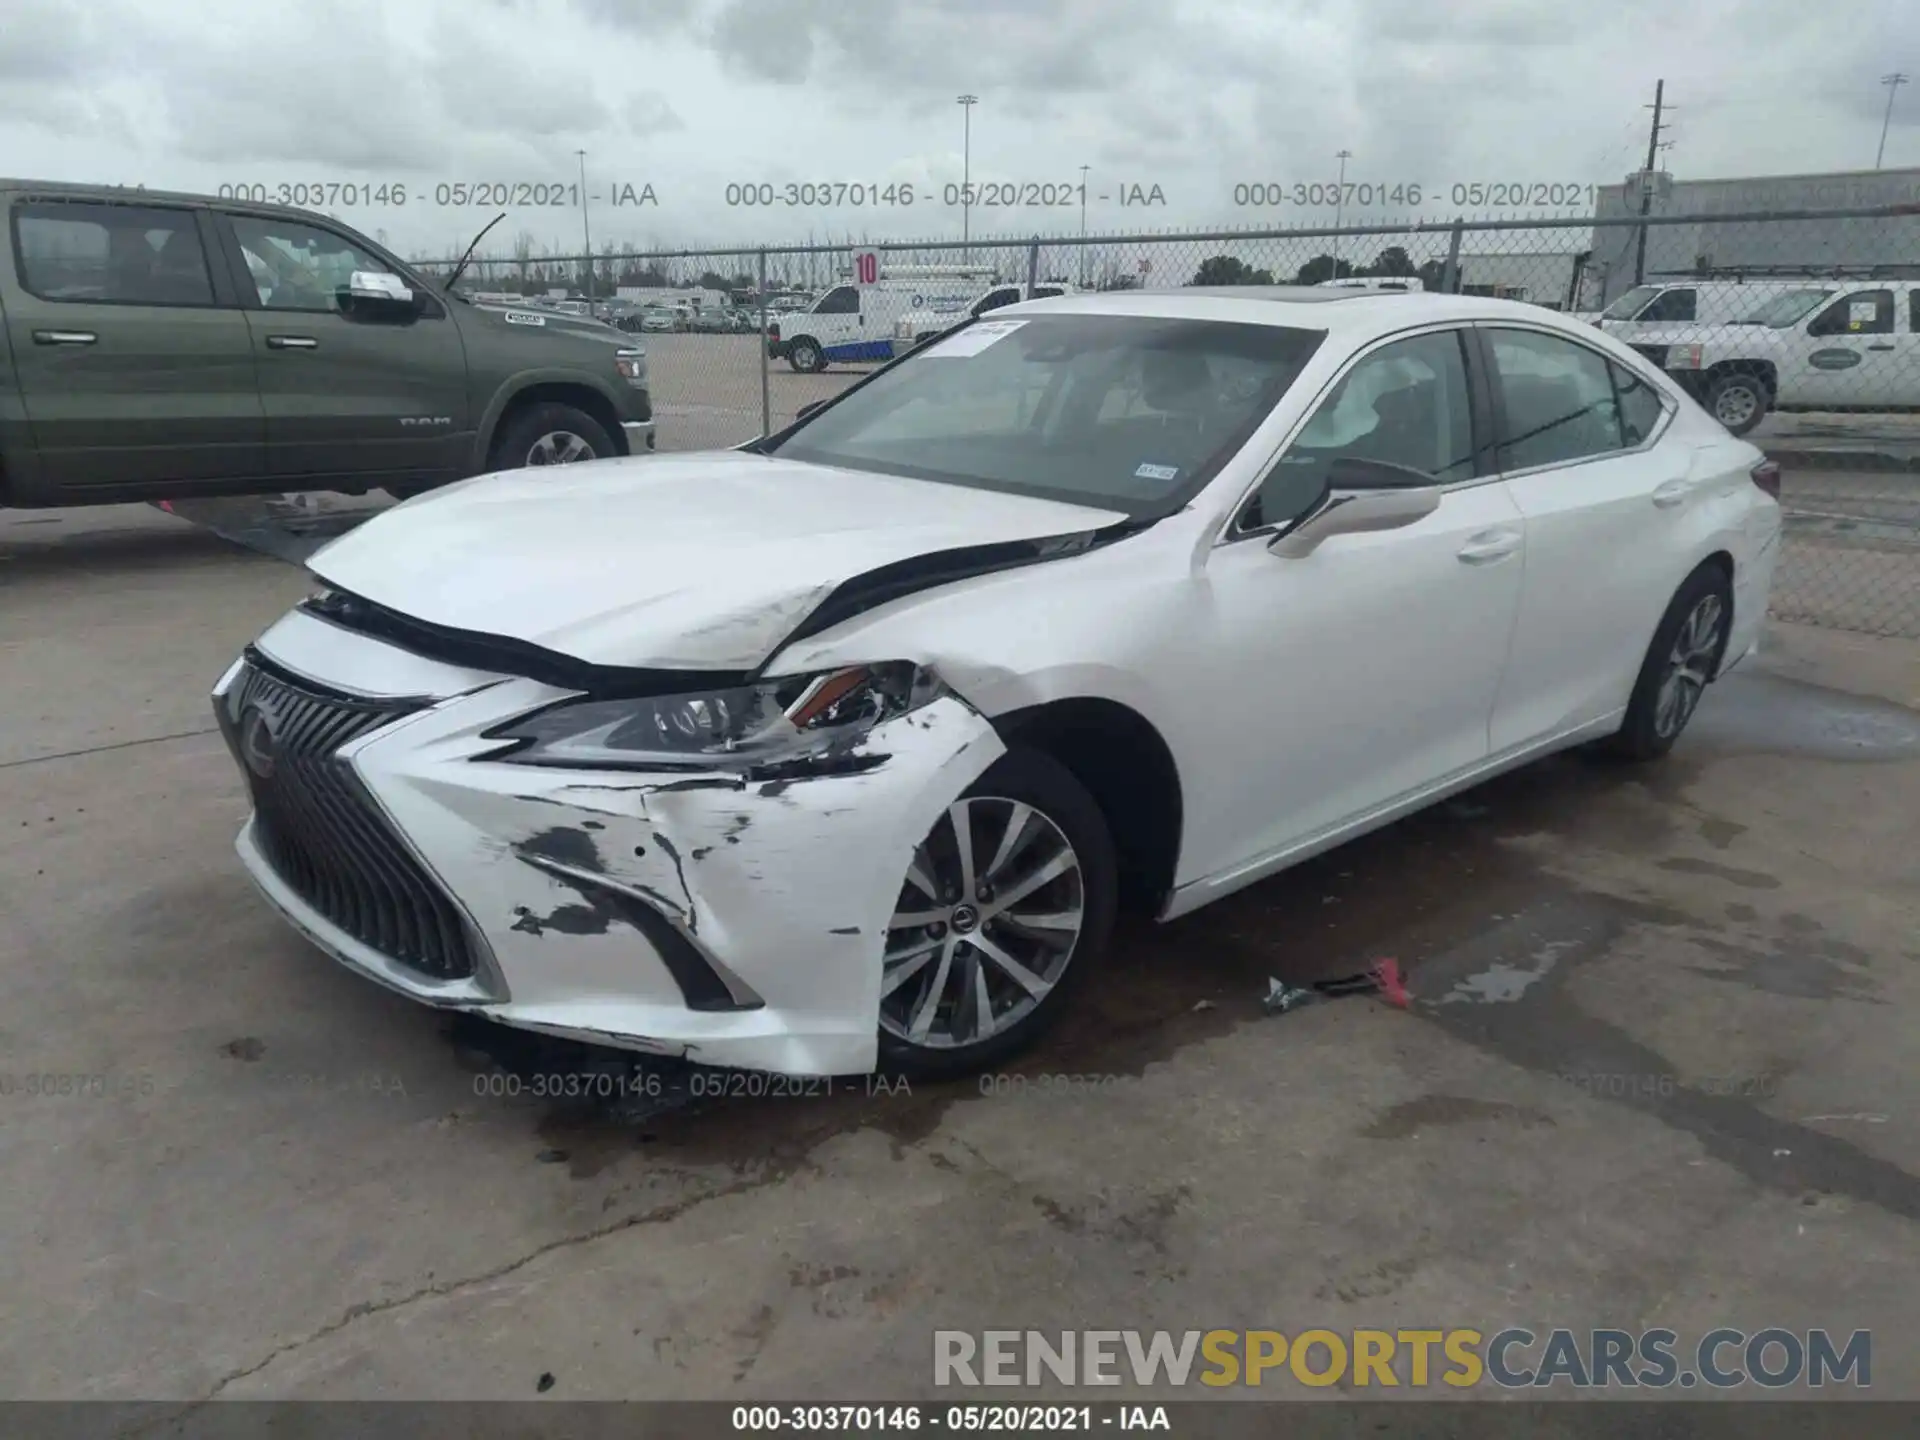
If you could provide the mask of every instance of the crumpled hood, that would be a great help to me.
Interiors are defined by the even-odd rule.
[[[327,584],[430,625],[521,641],[595,666],[740,671],[762,665],[832,591],[870,571],[946,550],[1088,532],[1126,519],[1120,513],[945,484],[837,469],[739,452],[634,457],[484,476],[398,505],[316,552],[308,568]]]

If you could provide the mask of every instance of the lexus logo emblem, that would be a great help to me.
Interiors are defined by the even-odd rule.
[[[252,773],[262,779],[269,779],[274,774],[276,742],[270,720],[265,711],[256,707],[247,711],[239,731],[239,748],[245,764]]]

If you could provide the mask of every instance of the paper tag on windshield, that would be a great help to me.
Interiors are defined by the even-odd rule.
[[[1026,324],[1025,320],[1005,320],[977,322],[960,333],[929,347],[924,353],[929,356],[937,356],[951,358],[971,356],[977,354]]]
[[[1849,303],[1849,320],[1852,325],[1868,324],[1874,322],[1878,313],[1878,303],[1872,300],[1854,300]]]
[[[1179,467],[1147,463],[1142,463],[1134,472],[1135,477],[1160,481],[1171,481],[1179,475]]]

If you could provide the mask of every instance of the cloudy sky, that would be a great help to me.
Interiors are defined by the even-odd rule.
[[[387,187],[384,204],[319,204],[412,255],[454,253],[499,207],[456,204],[453,186],[478,182],[572,183],[585,150],[594,245],[679,246],[818,238],[958,236],[961,212],[939,202],[963,172],[961,92],[972,93],[971,178],[1067,188],[1090,166],[1088,227],[1097,234],[1214,225],[1327,223],[1331,211],[1234,206],[1235,183],[1331,181],[1346,148],[1348,181],[1423,188],[1422,215],[1451,216],[1450,187],[1471,182],[1617,183],[1641,161],[1655,79],[1676,108],[1662,163],[1683,178],[1865,169],[1873,166],[1890,69],[1917,76],[1897,97],[1886,166],[1920,166],[1920,5],[1911,0],[1616,0],[1589,6],[1554,0],[80,0],[0,0],[0,167],[16,175],[214,192],[223,184]],[[810,181],[912,189],[915,205],[729,207],[727,185]],[[1077,233],[1078,200],[1059,208],[973,209],[972,234]],[[517,232],[577,249],[580,210],[515,208],[487,246],[503,254]],[[1347,218],[1399,219],[1412,209],[1403,199]],[[1119,197],[1157,188],[1166,203],[1122,207]]]

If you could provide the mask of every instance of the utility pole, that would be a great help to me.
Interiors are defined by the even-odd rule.
[[[1347,160],[1353,156],[1351,151],[1343,149],[1335,156],[1339,161],[1339,172],[1336,193],[1336,233],[1333,238],[1333,272],[1330,278],[1339,280],[1340,248],[1341,237],[1338,232],[1343,223],[1344,205],[1344,179]]]
[[[583,241],[585,252],[586,297],[590,303],[593,298],[593,259],[588,211],[588,198],[584,165],[585,150],[578,150],[577,154],[579,162],[580,190],[580,200],[582,209]]]
[[[1087,225],[1087,178],[1090,167],[1084,164],[1079,167],[1082,175],[1081,188],[1081,207],[1079,285],[1082,290],[1087,289],[1087,249],[1086,245]]]
[[[963,181],[962,191],[963,211],[963,265],[970,263],[970,120],[971,108],[978,103],[978,96],[963,93],[956,101],[963,107]]]
[[[1893,72],[1882,77],[1880,83],[1888,88],[1888,98],[1879,145],[1876,155],[1875,170],[1881,169],[1895,97],[1899,86],[1908,82],[1910,77],[1900,72]]]
[[[1664,79],[1656,81],[1656,96],[1652,108],[1653,115],[1646,161],[1642,177],[1642,190],[1639,214],[1644,218],[1650,214],[1653,195],[1654,173],[1663,125],[1662,118],[1664,111]],[[1637,236],[1634,272],[1634,285],[1640,285],[1644,279],[1648,226],[1641,225]]]

